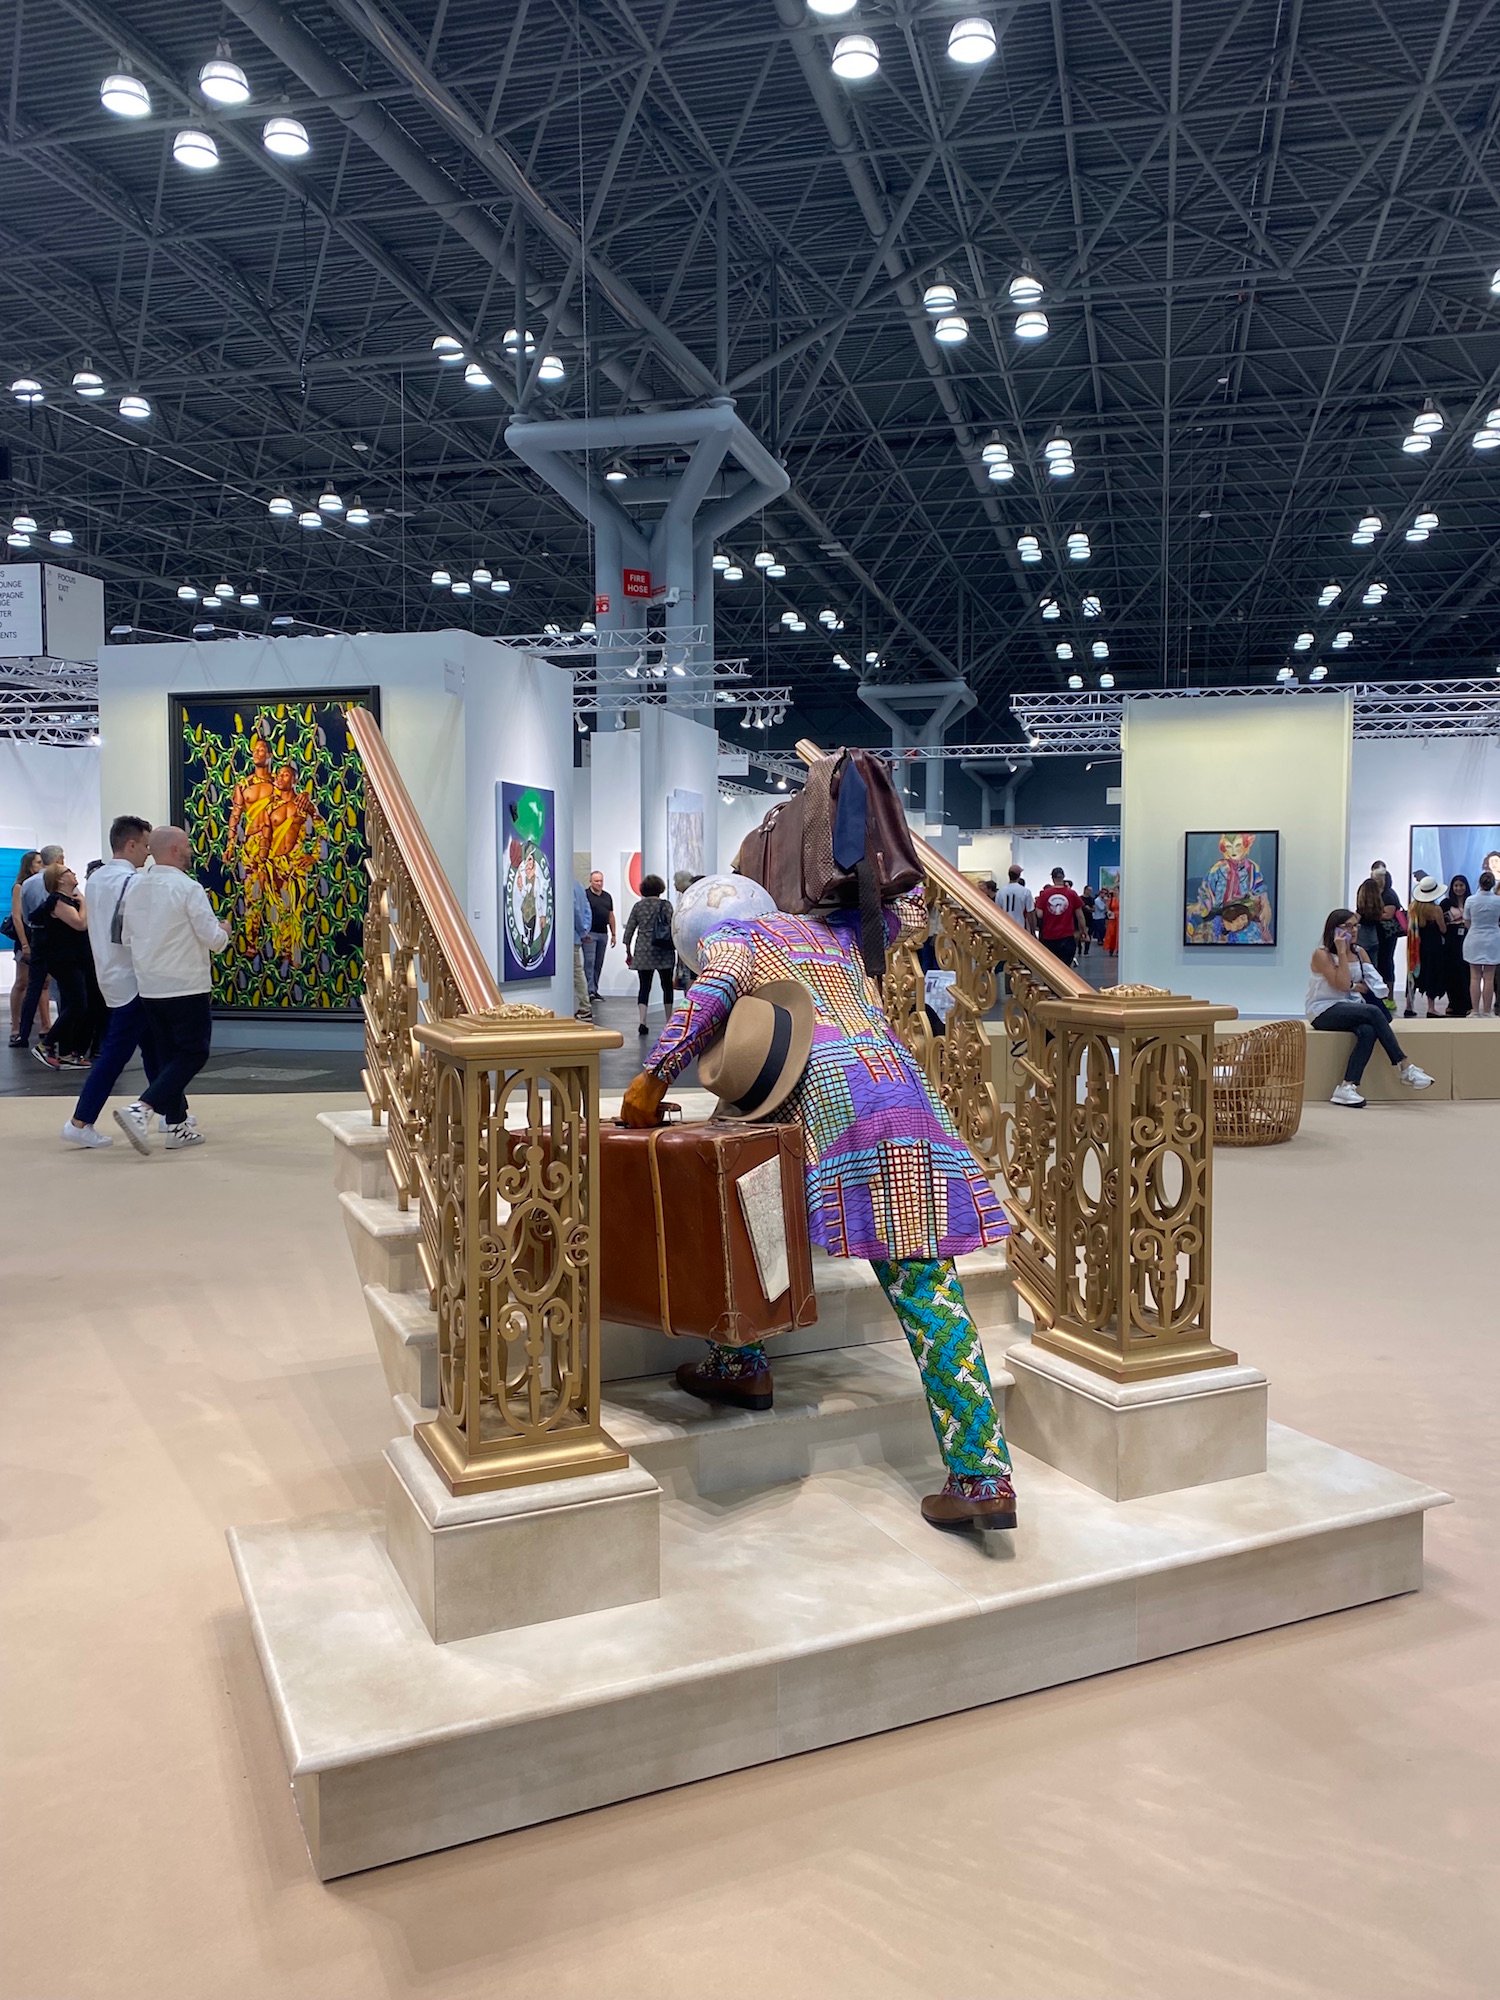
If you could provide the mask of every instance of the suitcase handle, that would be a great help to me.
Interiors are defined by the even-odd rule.
[[[616,1129],[640,1129],[653,1130],[672,1123],[674,1119],[678,1122],[682,1122],[682,1107],[678,1102],[667,1100],[659,1106],[659,1116],[656,1127],[639,1128],[626,1126],[624,1120],[616,1118],[607,1122]]]

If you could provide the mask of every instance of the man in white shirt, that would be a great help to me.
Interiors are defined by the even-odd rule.
[[[143,1155],[151,1150],[151,1113],[162,1118],[167,1149],[202,1144],[203,1136],[187,1111],[186,1087],[205,1064],[211,1049],[211,955],[226,948],[230,934],[217,918],[202,886],[187,872],[192,845],[182,828],[160,825],[149,836],[149,852],[155,865],[133,884],[123,906],[122,940],[130,950],[157,1073],[135,1103],[113,1115],[132,1145]]]
[[[88,931],[100,993],[108,1013],[103,1037],[72,1116],[61,1129],[64,1143],[83,1148],[107,1147],[114,1142],[96,1129],[96,1120],[116,1082],[138,1047],[143,1051],[149,1083],[155,1068],[151,1046],[144,1039],[143,1016],[132,959],[122,937],[124,900],[146,860],[151,823],[134,815],[120,815],[110,827],[111,859],[96,869],[88,881],[87,906]]]
[[[1011,864],[1007,886],[996,898],[998,907],[1024,928],[1032,932],[1035,928],[1035,904],[1033,896],[1024,884],[1022,867]]]

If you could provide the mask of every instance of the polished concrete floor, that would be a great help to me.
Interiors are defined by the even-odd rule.
[[[481,2000],[687,2000],[856,1995],[869,2000],[1489,2000],[1500,1958],[1494,1871],[1500,1810],[1496,1683],[1500,1279],[1494,1242],[1500,1105],[1410,1101],[1349,1114],[1315,1104],[1291,1147],[1218,1156],[1217,1334],[1270,1372],[1273,1416],[1453,1491],[1459,1503],[1429,1518],[1430,1582],[1422,1593],[321,1886],[310,1873],[222,1533],[227,1526],[376,1504],[389,1410],[341,1229],[316,1110],[350,1100],[259,1091],[202,1107],[211,1143],[196,1155],[66,1154],[57,1143],[55,1103],[1,1100],[0,1341],[0,1731],[0,2000]]]

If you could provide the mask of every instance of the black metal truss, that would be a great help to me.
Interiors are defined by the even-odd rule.
[[[4,0],[0,7],[0,387],[25,370],[48,385],[40,410],[0,404],[5,506],[68,522],[76,560],[104,575],[110,621],[187,634],[198,613],[174,592],[226,578],[261,601],[213,615],[259,633],[275,615],[344,631],[466,623],[495,636],[579,625],[592,591],[587,528],[507,453],[500,433],[514,407],[603,412],[726,394],[790,468],[790,495],[731,539],[747,580],[718,590],[716,646],[793,691],[798,733],[867,733],[837,650],[872,677],[962,673],[981,696],[965,727],[976,742],[1005,730],[1009,692],[1100,671],[1089,649],[1102,638],[1120,691],[1266,682],[1307,629],[1334,682],[1487,673],[1500,655],[1500,458],[1469,443],[1500,391],[1500,151],[1500,0],[1221,0],[861,0],[857,14],[825,23],[791,0],[304,0],[294,11],[267,0]],[[326,480],[371,508],[371,526],[306,532],[268,517],[273,492],[309,505]],[[205,106],[192,81],[226,23],[255,97],[239,111]],[[136,427],[66,389],[86,354],[112,387],[146,391],[154,419]],[[132,124],[100,110],[98,80],[123,55],[150,85],[155,115]],[[1006,286],[1025,258],[1045,282],[1050,338],[1019,344]],[[964,71],[943,50],[959,12],[987,12],[1001,34],[996,60]],[[856,88],[829,77],[831,43],[856,27],[880,41],[880,75]],[[957,289],[969,340],[939,349],[919,295],[939,270]],[[264,116],[284,108],[309,127],[311,158],[277,162],[259,144]],[[432,358],[432,337],[447,330],[487,365],[495,386],[477,393]],[[504,353],[503,330],[523,321],[568,369],[560,385]],[[222,166],[197,176],[173,163],[172,134],[189,122],[217,138]],[[456,601],[428,579],[488,564],[513,590]],[[1431,452],[1403,455],[1400,438],[1429,396],[1446,418]],[[1041,449],[1059,431],[1073,442],[1075,477],[1048,478]],[[979,456],[992,432],[1005,441],[1017,476],[994,485]],[[749,566],[762,534],[789,567],[777,584]],[[1361,551],[1349,533],[1372,510],[1385,532]],[[1068,563],[1065,535],[1087,529],[1091,560]],[[1425,543],[1403,536],[1421,509],[1440,517]],[[1030,530],[1046,559],[1023,566],[1016,539]]]

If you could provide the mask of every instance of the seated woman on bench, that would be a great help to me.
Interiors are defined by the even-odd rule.
[[[1312,1030],[1350,1033],[1354,1039],[1343,1081],[1333,1090],[1331,1103],[1357,1109],[1367,1103],[1358,1087],[1377,1039],[1406,1085],[1419,1091],[1431,1087],[1434,1079],[1405,1056],[1381,1001],[1389,988],[1358,940],[1358,918],[1347,908],[1332,910],[1325,922],[1321,946],[1312,954],[1305,1012]]]

